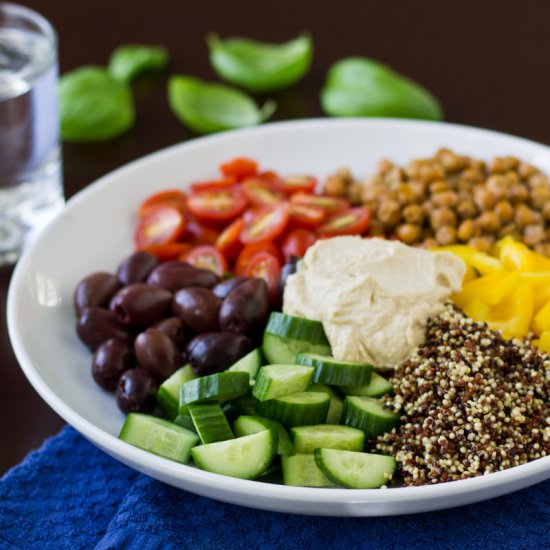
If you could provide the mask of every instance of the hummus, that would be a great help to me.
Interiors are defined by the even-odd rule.
[[[308,249],[295,274],[289,277],[285,286],[283,311],[287,314],[322,321],[334,357],[341,360],[364,361],[379,367],[391,368],[407,359],[415,347],[424,342],[426,321],[443,310],[443,304],[451,294],[460,290],[465,268],[464,261],[449,252],[432,252],[408,246],[399,242],[380,239],[364,239],[358,236],[343,236],[319,241]]]

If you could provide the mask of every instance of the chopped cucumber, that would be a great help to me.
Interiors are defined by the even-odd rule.
[[[244,395],[227,402],[226,407],[226,414],[231,418],[235,418],[241,415],[256,415],[256,408],[259,401],[250,393]]]
[[[330,404],[330,396],[325,393],[319,392],[298,392],[292,394],[265,401],[259,402],[257,408],[258,413],[263,416],[279,421],[286,426],[309,425],[320,424],[325,422]]]
[[[396,460],[392,457],[382,455],[342,450],[319,448],[314,451],[315,462],[327,478],[341,486],[354,489],[377,488],[389,483],[396,469]]]
[[[237,437],[248,435],[267,429],[272,429],[276,431],[278,436],[278,443],[277,454],[284,456],[290,456],[294,454],[294,447],[289,435],[283,426],[277,421],[263,417],[255,416],[241,415],[234,423],[234,430]]]
[[[290,430],[296,453],[312,454],[315,448],[326,448],[356,451],[363,451],[365,442],[365,433],[361,430],[347,426],[324,424],[325,425],[303,426],[292,427]]]
[[[240,359],[230,367],[226,370],[233,372],[247,372],[249,373],[251,384],[255,379],[258,372],[263,363],[263,358],[261,350],[258,348],[256,348]]]
[[[306,487],[336,487],[338,486],[328,479],[318,467],[312,454],[294,454],[296,455],[281,458],[283,481],[284,485]]]
[[[374,398],[359,396],[346,396],[344,404],[343,419],[344,424],[363,430],[367,440],[371,440],[384,433],[389,432],[399,424],[400,416],[394,412],[384,408],[382,402]]]
[[[193,432],[166,420],[142,413],[129,413],[122,427],[119,438],[130,444],[168,459],[183,463],[188,462],[191,450],[199,442],[199,437]]]
[[[320,384],[313,384],[307,388],[307,391],[326,393],[330,396],[330,404],[325,423],[328,424],[340,424],[342,416],[344,404],[344,399],[328,386]]]
[[[180,385],[185,383],[197,377],[194,373],[190,364],[188,364],[177,370],[167,379],[161,384],[158,390],[156,398],[158,403],[169,419],[173,419],[178,415],[179,395],[179,391]]]
[[[373,397],[381,397],[387,394],[392,394],[394,389],[392,384],[385,378],[375,372],[372,372],[370,382],[364,385],[340,386],[339,389],[344,393],[349,395]]]
[[[189,412],[196,430],[203,444],[214,443],[212,442],[222,441],[235,438],[233,433],[219,403],[194,403],[189,406]]]
[[[243,479],[255,479],[263,473],[271,466],[277,451],[277,435],[274,430],[268,429],[246,436],[195,447],[191,451],[195,464],[201,469],[215,473]]]
[[[248,373],[242,372],[229,372],[218,373],[193,379],[180,386],[179,403],[180,413],[184,412],[189,404],[198,402],[211,401],[226,401],[246,394],[249,390],[249,377]]]
[[[258,400],[263,401],[288,394],[306,390],[311,380],[314,371],[313,367],[297,365],[274,364],[262,367],[259,372],[258,377],[254,386],[252,393]]]
[[[315,367],[315,371],[312,378],[314,382],[338,386],[343,385],[359,385],[366,384],[370,381],[372,369],[372,364],[338,360],[329,356],[325,356],[313,353],[298,353],[297,358],[298,364]]]
[[[188,411],[187,412],[183,414],[179,414],[174,418],[173,423],[190,430],[196,433],[196,429],[194,424]]]
[[[296,363],[296,355],[301,352],[311,352],[330,356],[331,350],[321,322],[291,316],[278,312],[272,312],[268,321],[263,338],[263,353],[270,364],[291,364]]]

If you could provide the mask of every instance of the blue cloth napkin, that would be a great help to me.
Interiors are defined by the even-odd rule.
[[[0,481],[0,550],[39,549],[154,550],[197,549],[222,550],[283,548],[304,550],[324,548],[385,549],[446,548],[520,550],[550,548],[550,481],[491,501],[440,512],[394,517],[370,518],[334,518],[301,516],[259,511],[215,501],[176,489],[137,473],[107,456],[67,426],[39,450],[30,454],[23,463],[10,471]]]

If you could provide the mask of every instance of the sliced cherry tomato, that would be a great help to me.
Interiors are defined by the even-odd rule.
[[[292,195],[291,199],[291,203],[309,206],[314,206],[323,208],[327,213],[331,214],[339,212],[349,208],[351,204],[345,199],[340,197],[336,197],[320,195],[316,195],[300,192],[299,192]]]
[[[187,197],[185,193],[177,189],[169,189],[154,194],[145,199],[141,204],[139,208],[139,216],[143,217],[152,211],[151,210],[159,206],[172,206],[184,213],[185,211]]]
[[[246,268],[244,275],[250,277],[255,277],[262,278],[266,281],[269,292],[270,300],[273,304],[278,299],[278,293],[279,279],[281,268],[281,264],[277,256],[265,251],[261,251],[252,256]]]
[[[280,249],[286,261],[288,261],[292,255],[293,256],[303,257],[307,249],[314,244],[317,239],[316,234],[308,230],[299,228],[292,230],[286,234],[282,241]]]
[[[193,192],[198,191],[217,189],[225,189],[230,188],[236,184],[237,180],[233,177],[227,177],[222,179],[210,180],[199,182],[192,183],[190,187]]]
[[[360,235],[366,232],[369,226],[371,217],[370,210],[365,207],[355,207],[339,213],[330,218],[326,223],[318,227],[316,231],[320,236],[325,237],[340,235]]]
[[[241,191],[232,187],[226,188],[210,188],[192,192],[187,202],[189,210],[201,220],[213,222],[227,222],[232,220],[243,212],[247,204],[247,200]]]
[[[241,181],[246,178],[257,174],[258,166],[257,162],[251,159],[243,157],[239,157],[225,163],[221,164],[220,169],[225,176],[234,177],[236,181]]]
[[[170,261],[178,258],[191,250],[192,245],[188,243],[176,242],[169,242],[171,243],[157,244],[153,244],[144,248],[144,250],[156,256],[160,262]]]
[[[151,210],[139,220],[134,236],[136,245],[139,250],[153,244],[163,244],[177,241],[183,234],[185,227],[185,218],[181,211],[174,207],[170,206],[163,206],[159,205]]]
[[[273,240],[279,237],[285,229],[289,220],[289,204],[285,202],[273,206],[269,206],[256,210],[248,210],[243,217],[244,223],[240,236],[240,240],[245,244]]]
[[[235,264],[235,274],[238,276],[243,276],[250,261],[257,253],[265,251],[273,255],[279,259],[280,257],[279,250],[273,242],[268,241],[262,242],[246,245],[239,254]]]
[[[218,237],[215,244],[216,249],[224,255],[226,259],[231,260],[229,261],[236,259],[243,247],[243,246],[239,238],[244,223],[242,218],[238,218],[223,230]]]
[[[185,229],[182,239],[184,241],[193,244],[207,244],[214,245],[218,237],[218,231],[215,229],[206,225],[191,217],[187,217]]]
[[[212,271],[221,277],[228,271],[228,266],[225,258],[215,247],[207,245],[195,247],[182,257],[182,259],[198,268],[205,269]]]
[[[311,176],[305,175],[292,175],[290,176],[280,177],[278,180],[278,187],[280,191],[288,195],[291,195],[298,192],[312,193],[317,185],[317,179]]]
[[[293,226],[300,227],[313,228],[321,224],[326,219],[326,210],[318,206],[293,203],[291,201],[289,209],[290,222]]]
[[[260,178],[247,178],[242,183],[242,190],[248,200],[252,205],[260,207],[274,205],[283,201],[285,197],[278,191],[271,186],[267,181]]]

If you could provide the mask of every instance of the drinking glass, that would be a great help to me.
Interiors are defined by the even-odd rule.
[[[57,100],[58,64],[57,59],[57,39],[55,31],[47,20],[33,10],[12,3],[0,3],[0,265],[15,262],[30,236],[62,209],[64,202],[63,193]]]

